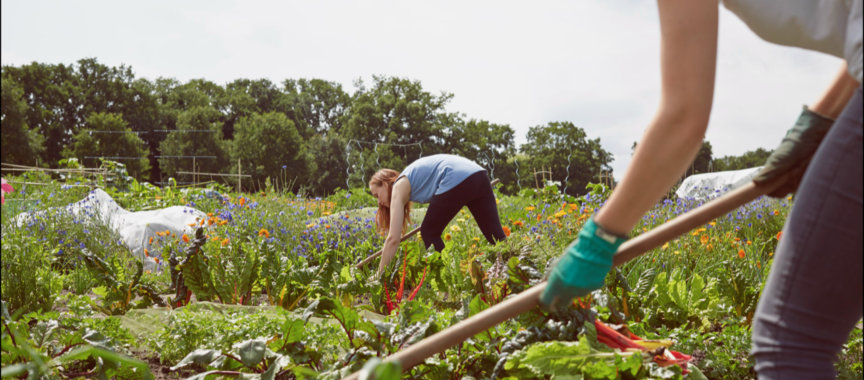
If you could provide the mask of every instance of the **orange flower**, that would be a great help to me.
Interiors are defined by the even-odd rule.
[[[332,227],[328,224],[324,226],[326,231],[328,229]]]
[[[153,237],[150,237],[149,240],[149,244],[152,245],[153,243],[153,239],[154,241]]]
[[[538,222],[542,220],[542,215],[540,214],[538,214],[536,219]]]
[[[146,249],[144,249],[144,253],[145,257],[149,257],[149,251]]]
[[[221,221],[219,222],[219,226],[223,226],[227,224],[229,222],[226,220]]]
[[[188,243],[190,242],[190,239],[187,234],[183,234],[182,237],[183,242]]]
[[[222,240],[221,245],[223,247],[227,246],[230,242],[230,239],[227,238]]]
[[[752,241],[749,241],[748,239],[747,244],[748,245],[752,245]]]
[[[221,239],[217,236],[213,236],[211,240],[215,241],[219,241]]]
[[[520,228],[524,226],[524,223],[521,221],[514,221],[512,224],[517,227],[521,227]]]
[[[777,233],[776,238],[779,241],[782,236],[783,232],[781,231]]]
[[[213,217],[215,215],[212,213],[207,213],[208,218],[209,217]]]
[[[157,257],[155,257],[153,258],[156,263],[158,264],[160,263],[160,259]]]
[[[451,234],[447,233],[446,235],[445,233],[444,239],[448,241],[450,241],[452,237]]]
[[[706,235],[702,235],[700,239],[700,242],[704,245],[708,243],[709,241],[709,237]]]
[[[757,262],[757,266],[759,269],[763,269],[762,268],[761,262]]]
[[[212,218],[209,218],[207,222],[208,224],[208,225],[212,226],[215,222],[214,218],[210,217]]]
[[[780,215],[780,211],[778,210],[774,210],[774,215],[776,216]]]
[[[198,224],[196,223],[192,223],[187,225],[190,227],[194,227]]]
[[[738,242],[742,240],[739,238],[734,238],[734,241]]]
[[[162,234],[165,236],[169,236],[171,234],[169,230],[167,230]]]
[[[746,256],[746,252],[742,249],[740,249],[738,253],[739,258],[744,259]]]
[[[708,244],[707,246],[707,250],[710,252],[713,251],[713,246],[712,244]]]
[[[508,227],[504,226],[503,229],[505,236],[509,237],[511,235],[511,231]]]
[[[258,234],[259,237],[263,237],[268,238],[270,237],[270,232],[265,229],[261,229]]]
[[[201,219],[200,224],[200,226],[203,226],[204,225],[206,221],[203,219]]]
[[[240,206],[244,206],[246,202],[245,198],[240,198],[239,202],[238,202]]]

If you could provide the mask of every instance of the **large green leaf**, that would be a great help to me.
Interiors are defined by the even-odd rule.
[[[242,363],[246,366],[251,368],[261,363],[267,352],[267,345],[265,339],[254,339],[239,343],[234,346]]]
[[[203,349],[199,349],[194,351],[189,354],[184,358],[176,365],[170,368],[173,372],[187,365],[192,364],[198,364],[203,366],[207,366],[212,363],[218,358],[222,355],[220,351],[216,350]]]
[[[390,362],[384,363],[380,358],[372,358],[364,365],[359,375],[359,380],[397,380],[401,379],[401,371],[402,373],[401,365],[397,362]]]

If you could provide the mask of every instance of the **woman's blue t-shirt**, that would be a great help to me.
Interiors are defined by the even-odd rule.
[[[409,165],[403,171],[398,178],[405,177],[409,180],[411,189],[410,196],[410,201],[417,203],[429,203],[434,195],[442,194],[452,189],[471,175],[486,170],[470,160],[459,156],[443,154],[439,154],[420,158]]]

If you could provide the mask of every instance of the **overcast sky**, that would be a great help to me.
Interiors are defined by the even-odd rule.
[[[553,121],[572,121],[617,157],[612,164],[619,180],[630,160],[630,148],[653,117],[660,95],[659,26],[655,1],[626,0],[514,1],[320,1],[293,2],[155,1],[142,2],[48,1],[2,1],[2,65],[19,65],[32,62],[68,64],[90,56],[109,66],[130,65],[138,78],[172,77],[182,81],[200,77],[223,84],[239,78],[268,78],[276,84],[287,78],[318,78],[341,83],[351,92],[354,78],[370,81],[373,73],[421,80],[425,89],[434,93],[445,91],[456,95],[447,110],[514,127],[517,143],[523,143],[529,127]],[[840,60],[823,54],[769,44],[759,39],[725,8],[721,12],[718,72],[714,108],[707,136],[716,156],[740,154],[760,147],[773,149],[800,113],[800,107],[817,97],[839,67]]]

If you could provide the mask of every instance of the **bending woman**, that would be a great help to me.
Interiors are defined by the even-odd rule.
[[[862,0],[723,0],[724,5],[767,41],[822,52],[846,59],[831,85],[816,102],[804,108],[795,126],[791,129],[754,180],[758,184],[787,178],[781,189],[769,195],[779,198],[796,191],[796,200],[790,214],[753,321],[752,351],[760,379],[826,379],[835,377],[833,361],[862,315],[862,274],[864,250],[862,240],[862,120]],[[605,206],[585,226],[554,268],[540,302],[548,310],[603,286],[605,276],[612,267],[615,251],[642,217],[675,182],[695,158],[707,129],[714,93],[719,8],[717,0],[657,0],[660,17],[662,89],[660,106],[635,152],[629,169]]]
[[[379,267],[380,275],[395,256],[402,235],[407,229],[410,219],[411,203],[429,203],[427,211],[421,225],[420,234],[427,249],[434,244],[435,251],[443,251],[444,243],[441,236],[447,225],[464,206],[468,207],[478,224],[487,241],[492,244],[506,239],[498,214],[495,196],[485,169],[468,159],[452,155],[441,154],[420,158],[411,164],[401,173],[388,169],[381,169],[370,180],[369,185],[372,195],[378,199],[377,227],[380,232],[388,232]]]

